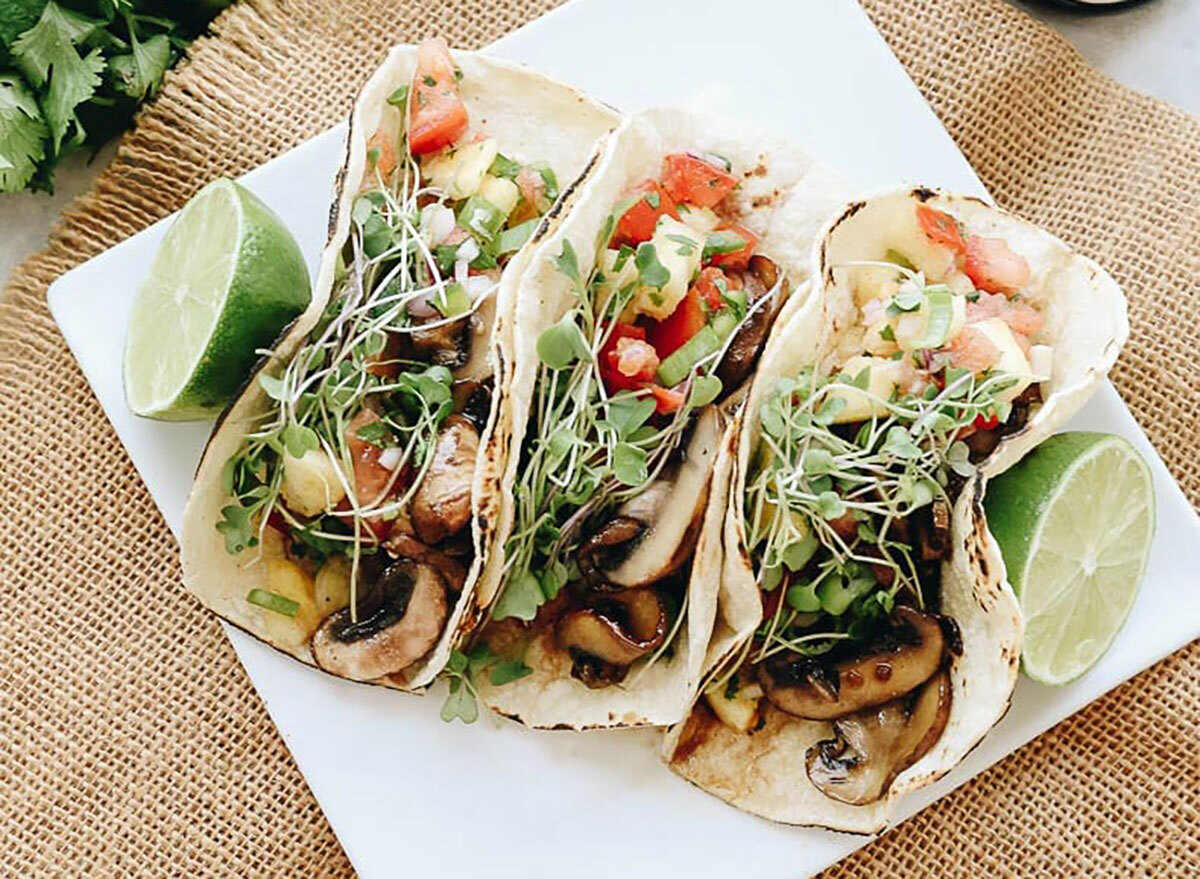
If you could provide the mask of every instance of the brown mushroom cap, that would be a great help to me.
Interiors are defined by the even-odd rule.
[[[452,536],[470,522],[472,489],[480,435],[470,420],[460,415],[451,415],[445,422],[437,438],[432,461],[413,497],[411,508],[412,523],[418,537],[425,543],[431,545]]]
[[[772,300],[761,305],[738,328],[716,371],[716,375],[722,382],[724,393],[731,393],[741,386],[753,369],[776,317],[786,297],[786,290],[782,287],[775,289],[779,281],[779,267],[771,260],[759,253],[750,258],[746,272],[742,276],[744,287],[752,304],[765,295],[773,296]]]
[[[779,709],[802,718],[824,720],[837,718],[892,700],[909,692],[934,675],[942,664],[947,649],[945,633],[938,617],[901,605],[893,610],[891,631],[865,651],[834,662],[824,662],[809,658],[758,665],[758,677],[768,699]]]
[[[818,742],[806,751],[806,769],[809,778],[816,787],[831,798],[853,805],[861,805],[880,799],[900,772],[912,765],[933,747],[946,728],[951,706],[951,687],[949,673],[943,669],[915,693],[839,719],[833,722],[835,738]]]
[[[559,644],[574,655],[586,655],[619,666],[626,666],[660,646],[665,638],[667,624],[665,607],[654,589],[645,588],[617,591],[593,601],[591,606],[568,613],[558,622],[557,633]]]
[[[367,595],[359,599],[357,618],[353,618],[349,607],[333,613],[322,622],[313,636],[311,645],[315,664],[327,671],[354,680],[372,680],[401,671],[428,653],[437,642],[448,614],[443,580],[436,570],[429,565],[405,558],[397,560],[388,565],[370,587]]]

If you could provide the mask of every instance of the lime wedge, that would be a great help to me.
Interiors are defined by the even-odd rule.
[[[227,179],[217,179],[203,188],[187,203],[165,235],[134,302],[127,335],[124,362],[124,390],[131,410],[141,416],[166,420],[190,420],[218,414],[243,384],[257,359],[256,349],[269,347],[284,326],[305,309],[311,296],[308,275],[299,247],[279,218],[251,192]]]
[[[1021,666],[1030,678],[1046,684],[1064,684],[1083,674],[1106,652],[1128,616],[1144,573],[1155,526],[1155,506],[1150,470],[1132,445],[1121,437],[1099,433],[1071,432],[1051,437],[1011,469],[989,483],[984,503],[990,527],[1001,549],[1010,581],[1019,599],[1026,627]]]

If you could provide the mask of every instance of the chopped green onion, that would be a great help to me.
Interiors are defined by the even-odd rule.
[[[722,339],[712,325],[706,325],[660,363],[656,378],[665,387],[672,387],[682,382],[696,365],[702,360],[721,349]]]
[[[460,226],[486,241],[492,241],[503,226],[506,216],[498,207],[480,195],[476,194],[467,199],[459,208],[457,214],[457,221]]]
[[[529,240],[540,221],[536,220],[529,220],[511,228],[505,230],[500,234],[497,246],[497,256],[509,254],[517,251]]]
[[[444,290],[430,298],[431,304],[446,318],[456,317],[471,310],[471,302],[465,290],[460,284],[452,283],[444,285]]]
[[[252,604],[287,617],[294,617],[299,609],[299,603],[293,600],[264,589],[254,588],[247,595],[247,601]]]

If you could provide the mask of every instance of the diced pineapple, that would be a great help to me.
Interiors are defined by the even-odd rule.
[[[738,732],[747,733],[758,724],[761,693],[754,695],[750,687],[739,688],[731,698],[726,696],[726,683],[718,682],[706,688],[704,694],[708,704],[721,722]]]
[[[498,178],[487,174],[480,185],[479,194],[502,211],[507,216],[515,208],[520,197],[520,192],[514,181],[504,178]]]
[[[993,371],[1007,374],[1017,379],[1016,383],[996,394],[995,399],[999,402],[1010,401],[1023,392],[1031,382],[1037,379],[1021,347],[1007,323],[1000,318],[991,318],[971,324],[972,328],[984,334],[999,351],[999,357],[991,368]]]
[[[351,560],[344,555],[336,554],[328,557],[317,573],[315,580],[315,603],[322,616],[327,615],[348,606],[350,597]]]
[[[902,277],[900,273],[894,269],[881,266],[856,267],[853,283],[854,298],[857,305],[862,306],[872,299],[889,300],[897,291]]]
[[[286,554],[286,544],[285,535],[273,526],[269,525],[262,529],[262,534],[261,551],[262,555],[272,557],[284,557]]]
[[[867,352],[871,354],[885,356],[894,353],[898,348],[896,343],[894,330],[887,321],[881,321],[869,327],[864,332],[863,346]],[[890,330],[890,339],[884,336]]]
[[[454,190],[452,198],[466,198],[478,192],[488,171],[496,157],[499,148],[495,139],[489,138],[484,140],[464,145],[455,150],[455,163]]]
[[[614,268],[621,255],[619,251],[614,249],[605,249],[600,256],[598,266],[603,279],[595,285],[597,309],[602,313],[610,295],[637,280],[638,272],[633,255],[627,253],[624,262],[618,270]]]
[[[669,216],[664,215],[659,219],[650,245],[654,247],[659,263],[668,271],[668,280],[660,287],[643,286],[638,289],[633,305],[635,312],[660,320],[669,316],[686,294],[693,276],[699,270],[705,237],[684,223]]]
[[[424,159],[421,165],[421,174],[428,183],[441,190],[450,199],[464,199],[480,191],[485,177],[498,152],[498,145],[494,139],[489,138],[460,146],[456,149]]]
[[[720,219],[712,209],[690,205],[680,204],[678,210],[681,220],[690,227],[703,235],[715,230],[720,223]]]
[[[298,647],[307,642],[323,618],[314,599],[314,585],[312,579],[299,565],[285,558],[267,558],[262,561],[265,566],[265,590],[296,603],[298,607],[294,617],[263,608],[260,609],[265,634],[272,641]]]
[[[291,510],[304,516],[314,516],[332,508],[344,498],[345,494],[336,465],[323,450],[309,449],[300,459],[286,453],[283,460],[284,472],[281,489],[282,497]]]
[[[876,357],[856,356],[847,360],[839,370],[842,379],[847,382],[852,381],[865,369],[869,370],[866,390],[840,387],[826,392],[827,399],[842,399],[845,405],[833,417],[833,423],[849,423],[868,420],[873,416],[881,416],[887,413],[885,403],[894,391],[899,379],[900,362]]]

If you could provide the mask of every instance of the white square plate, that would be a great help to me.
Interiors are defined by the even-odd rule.
[[[421,699],[332,679],[286,659],[238,632],[229,631],[234,646],[354,865],[363,877],[465,873],[485,864],[489,876],[538,876],[566,867],[573,877],[664,875],[793,877],[814,873],[862,845],[866,838],[773,825],[738,812],[692,788],[657,763],[654,732],[543,734],[485,718],[472,728],[439,720],[440,693]],[[980,182],[854,0],[744,0],[734,5],[718,0],[576,0],[495,44],[489,51],[531,64],[625,109],[673,102],[741,118],[791,137],[864,188],[916,181],[984,195]],[[1141,596],[1124,630],[1100,664],[1069,688],[1049,689],[1021,680],[1011,712],[976,751],[946,779],[903,802],[902,817],[911,815],[1122,681],[1200,634],[1200,592],[1193,587],[1200,560],[1200,522],[1112,387],[1106,384],[1070,427],[1112,431],[1129,437],[1151,463],[1158,499],[1158,531]],[[170,527],[177,533],[185,499],[209,424],[160,424],[135,418],[125,408],[121,386],[121,348],[132,298],[170,219],[162,221],[60,278],[49,290],[50,310]],[[344,128],[335,128],[245,176],[243,180],[288,222],[314,269],[323,240],[332,177],[340,159]]]

